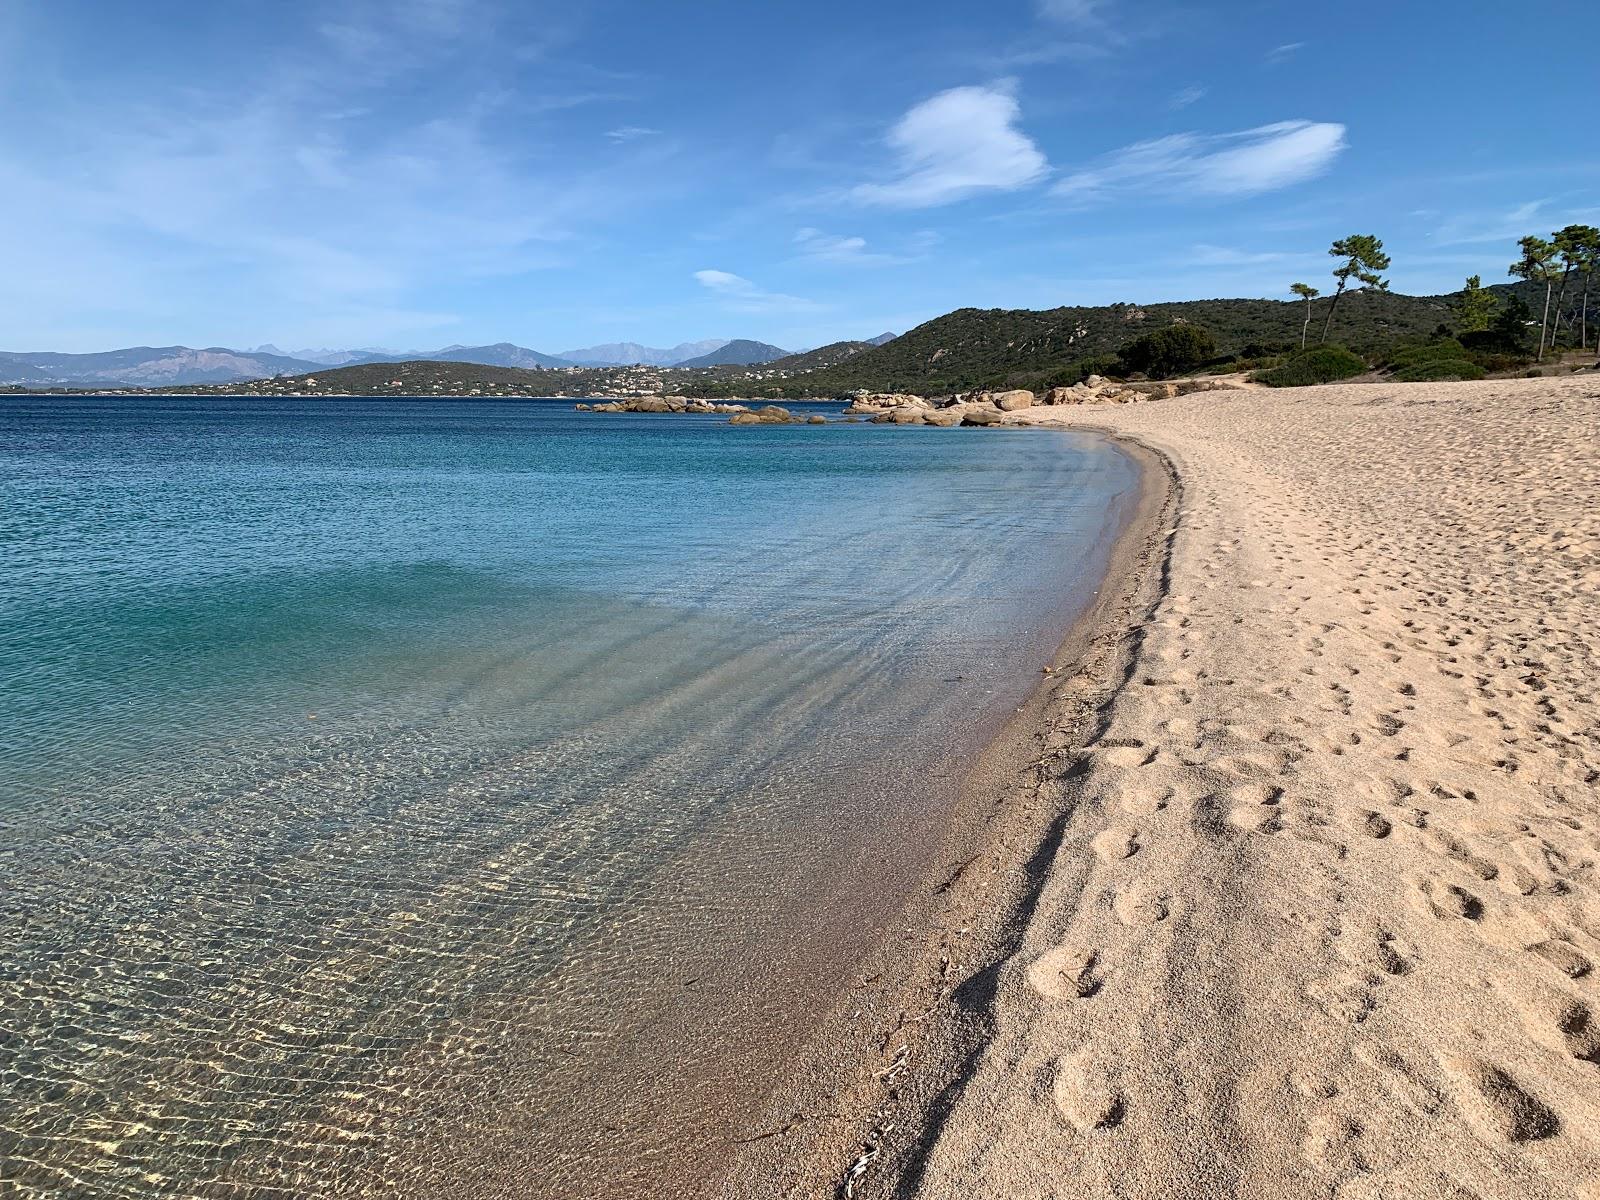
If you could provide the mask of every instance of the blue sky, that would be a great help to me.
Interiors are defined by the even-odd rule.
[[[0,6],[0,271],[0,348],[84,350],[131,344],[427,347],[508,340],[550,352],[618,339],[665,345],[701,337],[755,337],[791,348],[903,329],[958,306],[1030,307],[1224,296],[1283,296],[1294,279],[1327,285],[1327,243],[1349,232],[1377,232],[1394,256],[1393,287],[1417,293],[1453,289],[1470,272],[1500,282],[1519,235],[1600,218],[1592,12],[1570,0],[1540,6],[1535,34],[1531,8],[1495,2],[1165,3],[1160,0],[812,3],[447,0],[239,3],[13,0]]]

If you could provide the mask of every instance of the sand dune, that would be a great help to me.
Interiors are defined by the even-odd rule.
[[[1600,378],[1214,393],[1112,409],[1050,410],[1047,420],[1103,425],[1155,447],[1174,464],[1180,487],[1165,593],[1133,656],[1132,675],[1065,783],[1070,818],[1019,951],[1000,967],[989,1042],[930,1129],[912,1179],[864,1181],[857,1194],[914,1194],[920,1198],[1031,1197],[1600,1197],[1600,704]]]

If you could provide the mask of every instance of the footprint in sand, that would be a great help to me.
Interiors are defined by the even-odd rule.
[[[1137,787],[1129,788],[1118,793],[1118,802],[1123,810],[1131,815],[1140,816],[1151,815],[1166,809],[1174,795],[1174,790],[1170,787]]]
[[[1367,1168],[1356,1144],[1364,1130],[1359,1122],[1341,1114],[1321,1113],[1312,1116],[1307,1123],[1307,1132],[1302,1144],[1302,1150],[1308,1161],[1342,1177],[1364,1172]]]
[[[1386,818],[1373,810],[1357,810],[1352,816],[1352,824],[1356,830],[1374,839],[1383,839],[1388,837],[1392,831],[1392,823]]]
[[[1391,975],[1403,975],[1408,973],[1417,960],[1417,956],[1408,943],[1386,930],[1380,930],[1376,939],[1375,961],[1384,972]]]
[[[1091,846],[1097,857],[1106,862],[1111,862],[1130,857],[1140,849],[1136,831],[1127,829],[1111,828],[1103,831],[1092,840]]]
[[[1448,1054],[1441,1063],[1451,1084],[1455,1101],[1467,1123],[1479,1137],[1492,1144],[1509,1142],[1518,1143],[1548,1138],[1560,1130],[1560,1121],[1554,1112],[1524,1089],[1503,1069],[1476,1057]]]
[[[1596,1021],[1592,1010],[1587,1003],[1564,993],[1545,989],[1524,1007],[1525,1022],[1536,1037],[1557,1049],[1585,1062],[1600,1063],[1600,1022]]]
[[[1484,909],[1482,903],[1475,895],[1460,886],[1432,878],[1413,880],[1414,896],[1424,911],[1442,919],[1458,918],[1475,921],[1482,919]]]
[[[1100,989],[1101,981],[1097,972],[1098,956],[1094,950],[1064,944],[1047,952],[1033,962],[1027,970],[1026,977],[1030,987],[1042,996],[1053,999],[1082,999],[1091,997]]]
[[[1116,893],[1113,902],[1113,912],[1124,925],[1134,927],[1154,925],[1166,920],[1171,910],[1170,897],[1143,884],[1134,884]]]
[[[1324,979],[1314,980],[1306,986],[1306,994],[1324,1014],[1337,1020],[1359,1025],[1375,1009],[1375,998],[1371,979],[1363,973],[1348,972]]]
[[[1101,759],[1110,765],[1118,768],[1127,769],[1141,767],[1152,761],[1156,755],[1156,750],[1133,740],[1119,743],[1111,742],[1102,743]]]
[[[1061,1059],[1056,1062],[1051,1090],[1056,1107],[1070,1128],[1081,1134],[1112,1129],[1122,1121],[1126,1106],[1125,1098],[1110,1072],[1100,1065],[1075,1056]]]
[[[1249,793],[1254,789],[1245,788],[1236,790],[1231,796],[1232,804],[1225,818],[1230,826],[1246,832],[1269,834],[1282,830],[1282,820],[1275,794],[1271,800],[1254,799]]]
[[[1589,974],[1592,969],[1592,962],[1587,956],[1568,943],[1552,939],[1529,946],[1528,951],[1572,979],[1579,979]]]

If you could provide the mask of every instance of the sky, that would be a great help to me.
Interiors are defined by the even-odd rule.
[[[1287,297],[1295,279],[1330,289],[1328,243],[1351,232],[1377,233],[1393,257],[1392,287],[1412,294],[1452,291],[1471,273],[1502,282],[1518,236],[1600,218],[1600,151],[1590,6],[1567,0],[1541,5],[1536,38],[1529,7],[1471,0],[1343,0],[1334,6],[1261,0],[786,1],[276,0],[272,3],[159,0],[0,0],[0,349],[83,351],[133,345],[428,348],[507,341],[549,352],[623,340],[660,346],[709,337],[751,337],[791,349],[903,330],[958,307],[1032,307],[1236,296]]]

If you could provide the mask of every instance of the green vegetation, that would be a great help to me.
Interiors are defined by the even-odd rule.
[[[1458,381],[1482,379],[1487,374],[1483,368],[1463,359],[1440,359],[1442,360],[1423,361],[1394,372],[1390,378],[1402,382]]]
[[[1216,341],[1210,332],[1195,325],[1180,324],[1153,331],[1124,345],[1118,353],[1128,372],[1142,372],[1152,379],[1163,379],[1189,371],[1215,357],[1217,353]]]
[[[1467,278],[1464,289],[1455,303],[1455,309],[1461,329],[1464,333],[1487,330],[1493,311],[1498,304],[1498,297],[1482,287],[1481,276],[1474,275]]]
[[[1391,266],[1391,260],[1383,251],[1383,242],[1372,235],[1351,235],[1333,243],[1329,250],[1330,255],[1345,260],[1332,272],[1337,281],[1337,288],[1331,301],[1320,344],[1326,344],[1338,302],[1352,278],[1356,278],[1369,288],[1379,291],[1388,291],[1388,281],[1380,277],[1379,273]]]
[[[1255,373],[1254,380],[1275,387],[1307,386],[1335,382],[1361,374],[1368,369],[1363,359],[1344,347],[1324,345],[1292,354],[1281,366]]]
[[[1384,363],[1392,372],[1392,379],[1403,382],[1479,379],[1485,376],[1485,369],[1473,360],[1473,356],[1460,341],[1453,338],[1441,338],[1423,344],[1404,347],[1390,354]]]

